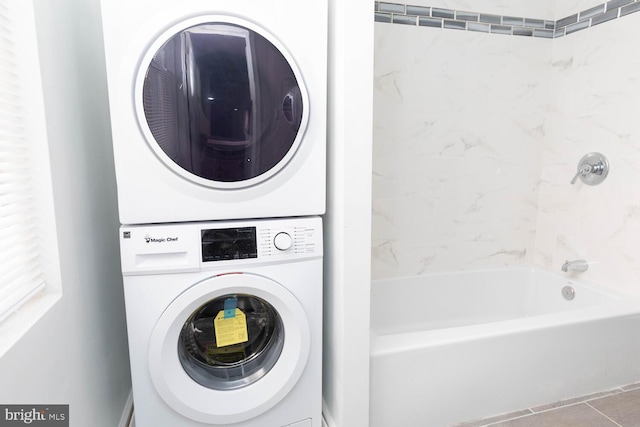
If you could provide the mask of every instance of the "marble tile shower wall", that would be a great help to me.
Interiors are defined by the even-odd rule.
[[[635,116],[640,109],[640,56],[632,54],[640,48],[640,13],[608,25],[599,25],[579,35],[552,40],[533,37],[492,37],[468,31],[430,31],[406,25],[376,24],[374,110],[373,278],[379,278],[508,265],[536,264],[556,271],[565,259],[585,258],[594,263],[582,277],[640,295],[640,255],[636,242],[640,232],[640,193],[631,189],[640,187],[640,126]],[[599,151],[608,156],[613,170],[601,186],[569,185],[580,157],[590,151]]]
[[[373,278],[379,278],[483,267],[530,263],[534,252],[538,184],[541,150],[548,111],[547,98],[551,57],[545,39],[523,39],[527,46],[515,46],[509,37],[489,37],[453,31],[431,32],[405,26],[377,24],[375,32],[373,208]]]
[[[539,192],[534,263],[555,270],[567,259],[585,258],[592,263],[583,277],[640,296],[640,190],[640,123],[637,116],[640,111],[640,55],[636,54],[640,48],[640,13],[611,25],[602,26],[573,37],[567,37],[554,41],[552,60],[553,83],[550,120],[543,148]],[[592,151],[601,152],[608,157],[611,170],[605,181],[598,186],[572,185],[568,183],[575,173],[578,160],[585,154]]]

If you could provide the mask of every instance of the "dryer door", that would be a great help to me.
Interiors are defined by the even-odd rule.
[[[276,173],[287,164],[299,146],[307,121],[307,97],[300,74],[291,57],[272,35],[250,23],[231,17],[208,17],[182,23],[162,35],[143,60],[136,94],[141,101],[138,106],[141,127],[150,145],[167,166],[186,178],[201,184],[218,188],[241,188],[261,182]]]
[[[265,412],[285,397],[300,378],[307,361],[310,345],[309,323],[302,307],[293,294],[276,282],[258,275],[237,273],[216,276],[197,283],[177,297],[166,309],[155,326],[149,344],[149,367],[152,380],[159,394],[168,405],[184,416],[203,423],[224,425],[246,420]]]

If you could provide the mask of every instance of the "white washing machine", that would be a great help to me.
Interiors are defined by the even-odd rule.
[[[325,210],[327,27],[327,0],[304,2],[293,0],[192,0],[179,2],[168,0],[102,0],[102,14],[120,217],[122,224],[135,224],[227,219],[321,215]]]
[[[322,243],[322,226],[320,217],[305,218],[188,223],[150,226],[123,226],[120,230],[121,252],[136,423],[137,427],[235,426],[240,427],[321,427]]]

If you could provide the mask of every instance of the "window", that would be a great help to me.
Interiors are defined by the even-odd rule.
[[[23,0],[0,0],[0,321],[4,320],[36,295],[44,295],[48,291],[59,292],[59,270],[52,193],[52,189],[41,82],[32,2]]]

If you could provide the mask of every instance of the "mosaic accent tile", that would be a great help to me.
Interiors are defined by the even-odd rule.
[[[431,16],[431,7],[413,6],[407,5],[406,8],[406,13],[409,15],[427,16]]]
[[[621,8],[620,15],[621,16],[625,16],[631,13],[635,12],[640,11],[640,1],[635,3]]]
[[[529,28],[513,28],[512,31],[513,35],[526,36],[533,36],[534,30],[535,29]]]
[[[525,27],[534,28],[541,28],[539,29],[545,28],[545,22],[544,20],[536,19],[532,19],[526,18],[525,21]]]
[[[417,22],[417,17],[413,16],[401,15],[395,14],[397,15],[393,15],[393,23],[403,24],[408,25],[413,25],[415,26]]]
[[[496,15],[480,14],[480,19],[479,17],[480,22],[482,22],[494,24],[501,24],[502,22],[501,17]]]
[[[513,27],[494,24],[492,24],[491,27],[491,33],[507,35],[511,35],[512,33],[512,28]]]
[[[553,39],[554,37],[554,30],[550,29],[534,29],[534,35],[535,37],[539,37]]]
[[[627,5],[634,2],[636,0],[612,0],[606,3],[607,11]]]
[[[455,17],[455,11],[446,9],[436,8],[432,8],[432,17],[438,17],[443,18],[454,19]]]
[[[379,2],[378,5],[378,11],[383,12],[387,12],[404,14],[405,12],[405,6],[406,5],[402,4]]]
[[[469,21],[478,22],[479,18],[479,14],[478,13],[474,13],[457,11],[456,14],[456,19],[458,20]]]
[[[592,26],[615,19],[618,17],[619,9],[614,9],[610,11],[592,18]]]
[[[512,17],[505,17],[507,16],[503,17],[502,22],[504,25],[517,26],[524,26],[524,18]]]
[[[375,22],[382,22],[391,23],[392,21],[392,15],[388,13],[375,12]]]
[[[564,27],[570,24],[572,24],[578,22],[578,14],[575,14],[559,20],[556,23],[556,28]]]
[[[577,24],[572,24],[566,27],[566,35],[568,35],[583,29],[589,28],[589,24],[590,24],[588,20],[586,20],[576,23]]]
[[[434,18],[419,17],[419,25],[422,26],[441,28],[442,28],[442,19]]]
[[[490,33],[491,28],[490,24],[483,23],[469,22],[467,25],[467,30],[479,32]]]
[[[444,28],[451,29],[466,30],[466,22],[462,21],[448,20],[444,20]]]
[[[428,27],[471,31],[498,34],[552,39],[566,36],[621,17],[640,11],[640,0],[612,0],[560,19],[556,21],[523,17],[506,16],[468,11],[463,11],[434,7],[410,5],[397,3],[374,1],[374,7],[375,13],[374,18],[376,22],[391,23]]]
[[[603,13],[605,12],[605,4],[601,4],[601,5],[595,7],[584,11],[580,12],[579,16],[579,20],[584,20]]]
[[[388,13],[375,12],[375,22],[382,22],[391,23],[392,21],[392,15]]]

